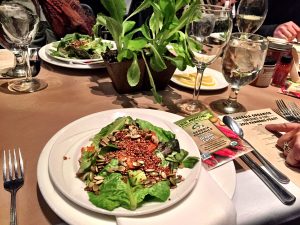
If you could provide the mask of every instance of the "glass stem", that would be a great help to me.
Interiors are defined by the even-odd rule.
[[[206,69],[207,65],[202,63],[201,63],[197,65],[197,72],[195,82],[193,96],[193,101],[198,101],[201,85],[203,77],[204,70]]]
[[[26,78],[25,76],[26,81],[30,82],[32,79],[32,75],[30,65],[30,60],[29,56],[28,45],[23,46],[21,47],[22,51],[23,57],[25,60],[25,64]]]
[[[237,99],[239,91],[239,89],[231,87],[231,88],[228,100],[227,99],[227,104],[230,105],[236,105],[237,103]]]

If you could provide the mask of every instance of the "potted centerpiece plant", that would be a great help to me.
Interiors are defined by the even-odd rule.
[[[156,101],[160,103],[162,100],[161,96],[157,93],[157,86],[161,89],[165,87],[176,69],[184,70],[187,65],[192,65],[191,58],[188,49],[186,36],[184,32],[184,28],[196,8],[192,5],[197,3],[197,0],[145,0],[129,15],[125,18],[126,10],[126,5],[125,0],[101,0],[101,3],[110,14],[109,16],[102,14],[98,14],[94,30],[95,35],[99,34],[98,29],[103,26],[109,31],[116,45],[116,51],[110,50],[103,54],[104,61],[107,63],[107,68],[111,78],[117,91],[121,93],[125,93],[129,90],[135,91],[144,88],[150,88]],[[152,15],[145,23],[138,27],[135,21],[130,20],[136,15],[149,8],[153,11]],[[183,9],[189,3],[190,7]],[[113,69],[116,65],[120,69]],[[121,82],[118,84],[113,82]],[[125,75],[120,72],[126,73]]]

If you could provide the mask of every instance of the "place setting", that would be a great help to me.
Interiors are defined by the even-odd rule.
[[[30,0],[23,1],[5,0],[0,3],[0,43],[6,50],[0,49],[0,62],[5,61],[5,67],[0,64],[0,72],[5,76],[0,83],[11,92],[20,94],[0,95],[3,106],[0,115],[3,119],[0,133],[5,151],[1,155],[4,188],[13,194],[9,208],[9,193],[0,204],[3,209],[3,221],[17,224],[16,210],[20,223],[37,224],[52,223],[81,225],[90,224],[118,225],[183,224],[230,224],[234,225],[257,224],[287,224],[292,220],[298,220],[300,189],[298,162],[296,158],[300,116],[300,107],[293,90],[298,88],[298,70],[285,71],[283,64],[298,65],[297,58],[282,50],[276,62],[269,64],[269,60],[278,51],[271,48],[271,39],[256,33],[267,17],[268,5],[266,0],[241,0],[233,18],[233,3],[212,1],[172,1],[143,1],[134,8],[128,8],[128,0],[102,0],[98,2],[105,11],[99,13],[91,6],[89,15],[81,15],[82,23],[90,14],[95,19],[84,25],[62,35],[55,41],[39,47],[33,47],[40,19],[45,19],[52,25],[48,10],[53,8],[42,1]],[[82,11],[77,1],[60,1],[61,12],[52,13],[56,19],[65,17],[67,3],[73,20]],[[296,84],[284,93],[280,92],[291,80]],[[104,29],[111,40],[102,39],[101,33]],[[15,194],[19,188],[18,200],[16,204]],[[4,80],[9,73],[13,79]],[[17,143],[21,146],[11,147],[11,143]],[[42,9],[46,18],[39,16]],[[263,78],[264,86],[257,85]],[[24,128],[32,127],[24,133]]]
[[[229,163],[221,170],[213,172],[216,180],[223,184],[222,191],[202,167],[200,161],[191,169],[183,169],[182,173],[178,168],[179,176],[184,178],[182,182],[178,183],[176,188],[171,190],[170,196],[166,202],[147,202],[133,210],[118,208],[111,211],[106,209],[95,207],[92,203],[88,201],[88,193],[84,191],[85,187],[84,183],[76,176],[80,167],[78,160],[83,147],[88,146],[89,140],[102,128],[98,126],[102,123],[104,127],[111,122],[118,118],[123,118],[128,115],[133,118],[144,119],[163,129],[170,130],[175,133],[181,147],[188,150],[188,156],[199,158],[200,156],[197,146],[189,135],[172,122],[182,119],[182,117],[165,112],[156,112],[154,117],[153,115],[154,110],[138,109],[124,109],[122,110],[111,110],[93,114],[82,118],[69,124],[52,137],[42,152],[38,164],[38,181],[40,189],[44,197],[51,208],[64,208],[63,213],[56,212],[67,222],[71,223],[76,218],[77,224],[81,224],[80,220],[94,224],[100,221],[106,224],[115,224],[114,216],[116,216],[117,224],[133,224],[143,220],[145,224],[149,221],[149,216],[155,220],[159,220],[172,221],[172,214],[176,214],[178,210],[186,210],[185,214],[191,215],[196,208],[203,207],[203,215],[206,214],[206,208],[228,205],[225,211],[230,214],[226,216],[221,211],[220,215],[221,219],[230,220],[234,218],[235,212],[232,207],[230,199],[233,195],[235,184],[235,174],[233,165]],[[210,203],[208,203],[202,193],[208,186],[215,190],[214,197],[210,196]],[[72,217],[72,213],[76,213],[80,211],[80,216]],[[222,181],[221,177],[227,177],[227,179]],[[207,221],[215,219],[208,217]],[[63,206],[59,201],[64,201]],[[197,207],[191,206],[197,204]]]

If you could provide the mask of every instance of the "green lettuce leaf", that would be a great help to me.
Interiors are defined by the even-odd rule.
[[[100,188],[100,194],[96,196],[93,192],[89,192],[89,199],[95,206],[111,211],[118,207],[123,207],[130,210],[135,210],[144,199],[148,195],[160,201],[164,202],[169,198],[170,194],[170,190],[169,185],[167,181],[162,181],[156,184],[149,188],[144,188],[140,185],[132,187],[129,182],[125,183],[122,179],[121,174],[116,173],[112,173],[106,178]]]
[[[149,122],[144,120],[138,119],[136,119],[136,123],[141,127],[141,129],[145,130],[147,129],[155,132],[160,142],[166,142],[170,141],[170,140],[175,138],[175,134],[174,134],[171,132],[163,129],[159,127],[155,126]]]
[[[118,118],[112,123],[108,125],[101,129],[99,133],[95,135],[92,141],[93,147],[94,145],[96,149],[99,149],[99,143],[102,138],[106,137],[114,131],[123,129],[126,123],[128,123],[133,120],[132,119],[131,117],[122,117]]]

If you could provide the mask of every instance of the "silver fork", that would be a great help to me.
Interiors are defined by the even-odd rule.
[[[285,103],[282,99],[278,99],[280,100],[276,100],[276,103],[280,112],[281,115],[289,121],[292,122],[300,122],[300,119],[295,116],[294,114]]]
[[[7,166],[5,149],[3,152],[3,172],[4,188],[11,193],[11,197],[10,218],[10,225],[16,225],[17,223],[16,206],[16,194],[19,189],[23,186],[24,182],[24,170],[23,161],[20,149],[19,147],[18,151],[19,155],[19,159],[17,162],[16,152],[14,148],[13,155],[13,163],[10,151],[9,149],[8,152],[8,169]]]
[[[292,111],[293,115],[295,116],[299,123],[300,119],[300,107],[293,102],[288,102],[287,104],[288,108]]]

